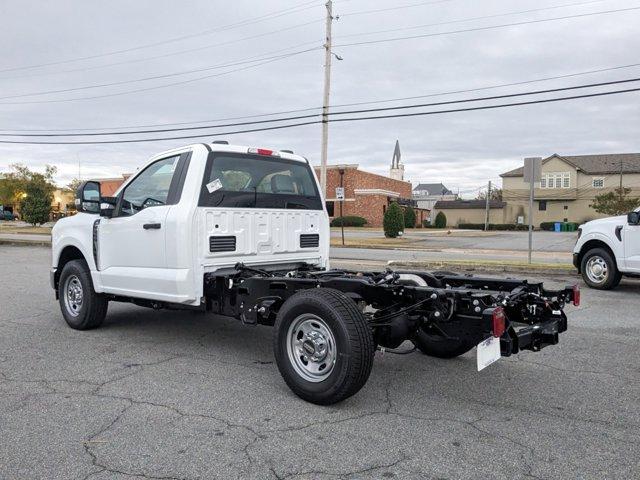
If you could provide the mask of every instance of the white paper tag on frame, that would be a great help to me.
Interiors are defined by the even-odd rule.
[[[222,182],[218,178],[212,181],[205,185],[210,194],[222,188]]]
[[[492,336],[491,337],[481,342],[477,346],[477,369],[480,371],[501,358],[500,343],[500,339]]]

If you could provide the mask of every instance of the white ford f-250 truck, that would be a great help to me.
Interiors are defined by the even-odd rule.
[[[586,284],[595,289],[612,289],[618,285],[623,275],[634,276],[640,275],[640,212],[637,210],[624,215],[599,219],[588,222],[580,226],[578,230],[578,238],[573,251],[573,263],[581,274]]]
[[[77,194],[78,215],[60,220],[53,229],[51,282],[68,326],[81,330],[98,327],[105,318],[109,301],[120,301],[153,308],[193,309],[238,319],[246,325],[274,325],[274,355],[279,369],[289,387],[301,398],[319,404],[332,404],[355,394],[368,380],[376,348],[395,349],[408,339],[425,354],[443,358],[457,357],[478,345],[478,368],[525,349],[536,351],[558,342],[558,335],[568,327],[563,308],[567,302],[580,303],[577,286],[554,291],[545,290],[541,284],[511,279],[478,278],[453,274],[400,271],[367,272],[329,269],[329,220],[314,172],[306,159],[287,151],[231,146],[222,141],[179,148],[155,156],[111,197],[100,197],[100,184],[90,181],[79,186]]]

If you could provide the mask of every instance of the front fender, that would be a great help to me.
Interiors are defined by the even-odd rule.
[[[89,268],[96,293],[101,291],[101,281],[99,273],[97,269],[93,246],[93,237],[94,223],[99,220],[99,216],[80,213],[73,217],[69,217],[59,220],[52,230],[52,269],[56,269],[59,264],[61,255],[65,248],[70,247],[75,247],[81,252]]]
[[[608,235],[599,231],[595,231],[584,233],[579,239],[574,248],[574,252],[581,255],[585,252],[584,248],[589,242],[594,241],[602,242],[604,244],[613,252],[615,260],[619,270],[624,270],[626,266],[624,256],[624,249],[622,241],[621,241],[616,238],[612,238]]]

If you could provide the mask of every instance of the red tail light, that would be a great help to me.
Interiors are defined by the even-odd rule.
[[[580,305],[581,295],[579,286],[577,284],[573,286],[573,303],[576,307]]]
[[[504,333],[506,329],[506,318],[503,307],[496,307],[493,311],[492,316],[492,320],[493,336],[497,338],[501,337]]]
[[[279,153],[275,151],[269,149],[259,148],[249,148],[247,153],[252,153],[260,155],[271,156],[279,156]]]

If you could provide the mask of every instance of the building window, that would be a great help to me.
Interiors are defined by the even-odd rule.
[[[568,206],[566,205],[564,205],[564,210],[568,210]]]
[[[592,184],[593,188],[604,188],[604,178],[602,177],[595,178],[595,176],[592,180]]]
[[[326,203],[326,207],[327,211],[329,217],[334,217],[334,208],[335,202],[331,201],[327,201]]]
[[[538,202],[539,207],[539,211],[546,211],[547,209],[547,204],[546,200],[542,200]]]
[[[540,184],[541,188],[570,188],[570,172],[550,172],[542,175]]]

